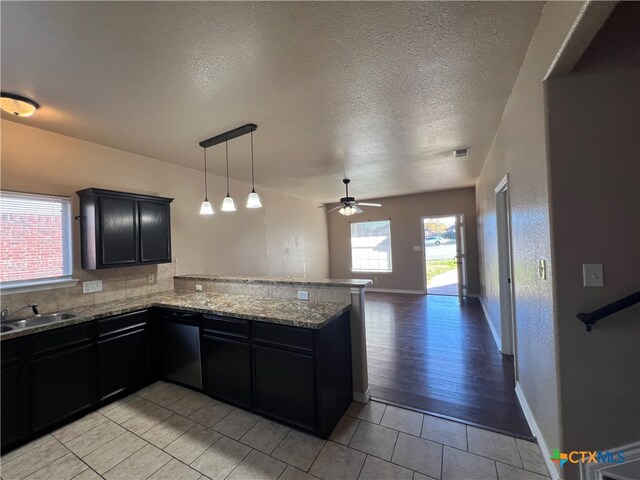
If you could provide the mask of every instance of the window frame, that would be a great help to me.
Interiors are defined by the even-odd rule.
[[[73,278],[74,269],[73,240],[73,211],[72,198],[68,196],[45,194],[7,190],[0,190],[0,196],[4,196],[21,197],[25,199],[40,200],[50,199],[60,202],[67,211],[62,213],[62,238],[63,274],[58,276],[2,281],[0,281],[0,292],[5,293],[15,293],[76,286],[78,280]]]
[[[355,274],[365,273],[388,274],[393,274],[393,259],[392,248],[391,221],[389,218],[384,220],[370,220],[359,222],[350,222],[350,249],[349,247],[350,255],[350,271]],[[389,270],[380,270],[372,269],[364,270],[354,269],[353,260],[353,244],[352,246],[353,236],[352,231],[353,225],[356,225],[366,223],[378,223],[383,222],[388,223],[389,233],[388,237],[389,241]]]

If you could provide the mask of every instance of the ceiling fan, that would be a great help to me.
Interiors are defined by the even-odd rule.
[[[346,195],[340,199],[340,205],[336,206],[325,213],[329,213],[335,210],[339,209],[338,212],[345,216],[350,216],[355,214],[362,213],[362,209],[358,206],[379,207],[383,206],[379,203],[361,202],[357,202],[354,197],[349,197],[348,186],[351,180],[346,178],[342,180],[345,185]]]

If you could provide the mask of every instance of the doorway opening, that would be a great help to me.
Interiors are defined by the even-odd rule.
[[[428,295],[439,295],[458,296],[461,301],[466,295],[466,280],[464,246],[464,215],[453,215],[430,217],[422,217],[421,226],[424,244],[424,259],[423,257],[425,290]]]
[[[495,188],[498,256],[499,286],[501,329],[501,343],[500,348],[502,353],[514,356],[515,377],[517,381],[517,357],[516,352],[517,348],[515,319],[514,284],[512,257],[511,224],[508,175],[505,175]]]

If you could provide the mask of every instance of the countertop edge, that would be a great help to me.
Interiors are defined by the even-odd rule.
[[[232,313],[195,307],[191,307],[162,302],[149,302],[130,306],[118,308],[108,312],[100,313],[93,315],[80,315],[72,319],[58,321],[42,325],[14,330],[0,334],[0,342],[22,337],[60,328],[81,324],[87,322],[153,308],[166,308],[212,315],[217,315],[254,321],[316,330],[321,329],[346,312],[350,310],[351,305],[346,305],[339,311],[326,318],[323,322],[317,323],[308,323],[301,321],[263,317],[256,315]]]
[[[368,286],[373,284],[373,281],[369,279],[357,279],[353,280],[339,279],[303,279],[299,278],[283,279],[277,279],[245,277],[231,277],[200,274],[188,274],[186,275],[176,275],[173,279],[184,280],[190,280],[213,281],[224,283],[272,284],[293,285],[305,285],[323,287],[339,287],[364,289]]]

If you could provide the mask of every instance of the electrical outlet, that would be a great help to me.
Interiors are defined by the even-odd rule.
[[[94,280],[96,281],[91,281],[83,282],[83,293],[90,293],[99,292],[103,289],[101,280]]]
[[[147,278],[148,282],[148,284],[153,284],[155,279],[155,275],[153,274],[149,274]]]
[[[195,287],[195,291],[203,292],[203,288],[202,284],[196,284]]]
[[[301,300],[309,300],[309,292],[307,291],[298,291],[297,294],[298,299]]]

